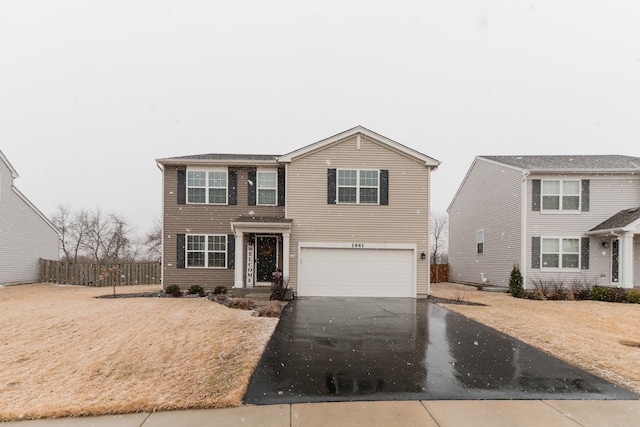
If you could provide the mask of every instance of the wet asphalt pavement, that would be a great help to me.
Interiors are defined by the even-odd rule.
[[[640,396],[564,362],[509,336],[426,301],[404,298],[318,298],[295,299],[289,303],[252,377],[244,399],[245,404],[295,403],[329,401],[382,400],[542,399],[636,399]]]

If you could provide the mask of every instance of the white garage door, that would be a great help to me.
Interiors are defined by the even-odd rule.
[[[408,249],[323,248],[313,247],[301,247],[300,252],[298,296],[344,296],[367,297],[416,297],[415,281],[416,281],[414,250]]]

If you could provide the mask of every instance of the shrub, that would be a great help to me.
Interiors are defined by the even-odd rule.
[[[519,269],[518,265],[514,264],[511,274],[509,284],[509,291],[513,297],[522,298],[524,295],[523,278]]]
[[[607,287],[601,287],[597,286],[592,289],[589,293],[589,299],[592,300],[602,301],[609,302],[619,302],[626,301],[626,294],[623,289]]]
[[[626,302],[636,304],[640,304],[640,290],[635,289],[629,291],[626,297]]]
[[[279,317],[281,312],[281,308],[279,304],[272,300],[269,304],[256,308],[254,316],[259,317]]]
[[[165,292],[167,295],[171,295],[174,297],[181,297],[182,295],[182,291],[181,291],[179,286],[177,285],[170,285],[165,288]]]
[[[227,294],[227,288],[224,286],[216,286],[213,292],[214,295],[225,294]]]
[[[253,301],[247,298],[231,298],[228,302],[228,307],[236,309],[249,310],[253,309],[254,304]]]
[[[189,294],[197,294],[201,296],[204,296],[204,290],[201,286],[197,285],[193,285],[189,288],[188,293]]]

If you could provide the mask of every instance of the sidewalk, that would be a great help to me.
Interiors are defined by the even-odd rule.
[[[35,420],[1,423],[1,427],[107,427],[241,426],[290,427],[360,426],[375,427],[379,426],[444,427],[520,426],[627,427],[636,427],[640,419],[640,400],[544,400],[516,401],[478,400],[428,401],[397,401],[351,402],[250,406],[222,409],[187,410],[92,417]]]

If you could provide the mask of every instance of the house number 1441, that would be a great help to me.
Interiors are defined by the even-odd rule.
[[[364,243],[352,243],[352,248],[364,248]]]

